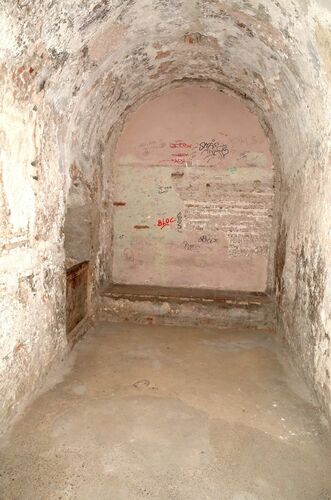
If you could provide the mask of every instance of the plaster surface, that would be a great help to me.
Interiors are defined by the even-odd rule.
[[[133,500],[149,498],[154,500],[220,500],[325,500],[331,497],[330,459],[331,455],[330,437],[303,383],[292,370],[274,336],[268,333],[240,330],[215,330],[207,328],[176,328],[100,323],[77,345],[62,372],[48,382],[54,384],[30,406],[0,450],[0,499],[31,500],[81,500],[100,499]]]
[[[114,283],[124,283],[211,288],[230,290],[265,291],[267,284],[268,259],[270,252],[274,195],[274,174],[268,140],[256,116],[239,100],[213,89],[194,85],[175,89],[145,103],[130,116],[119,139],[113,166],[113,266],[112,275]]]

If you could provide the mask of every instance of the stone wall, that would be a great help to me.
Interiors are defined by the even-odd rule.
[[[43,380],[47,370],[60,359],[66,350],[64,303],[65,281],[62,225],[64,212],[64,183],[59,163],[55,128],[48,108],[44,104],[42,95],[35,92],[35,71],[32,65],[19,65],[14,69],[3,70],[2,88],[6,90],[2,95],[0,146],[1,151],[0,172],[0,380],[0,431],[5,429],[12,416],[16,414]]]
[[[0,193],[1,227],[1,320],[0,361],[2,424],[17,413],[18,404],[28,399],[51,365],[66,349],[64,326],[64,219],[68,194],[72,195],[72,168],[93,190],[93,234],[83,244],[90,242],[90,258],[93,283],[92,299],[110,278],[109,253],[111,237],[112,177],[109,171],[116,140],[126,118],[137,106],[168,89],[194,82],[240,96],[258,116],[270,140],[275,165],[276,187],[276,209],[272,233],[272,244],[276,245],[275,278],[278,306],[278,332],[284,336],[294,356],[326,410],[330,411],[331,394],[330,307],[330,167],[328,154],[330,131],[330,37],[331,15],[329,3],[323,0],[250,0],[246,2],[173,0],[99,1],[82,2],[41,0],[13,2],[2,0],[0,4],[1,123],[1,170]],[[67,206],[77,207],[89,190],[85,188]]]

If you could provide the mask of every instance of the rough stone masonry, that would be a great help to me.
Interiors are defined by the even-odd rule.
[[[248,0],[244,2],[205,0],[83,0],[24,0],[14,1],[0,0],[1,115],[0,120],[0,227],[1,245],[0,268],[0,426],[3,431],[42,382],[48,370],[64,356],[68,347],[65,329],[65,259],[75,262],[89,259],[92,280],[90,313],[94,310],[100,288],[112,279],[109,255],[112,242],[111,220],[112,206],[112,164],[115,145],[125,120],[138,105],[172,88],[195,82],[239,97],[258,117],[270,141],[275,169],[275,205],[272,238],[275,249],[272,290],[277,300],[277,332],[284,337],[298,365],[313,388],[324,410],[331,415],[331,355],[330,338],[331,286],[330,203],[331,190],[329,144],[330,137],[331,11],[328,0]],[[71,237],[76,216],[86,229],[76,233],[76,245]]]

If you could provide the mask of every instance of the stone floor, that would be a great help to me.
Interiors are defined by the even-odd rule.
[[[54,378],[51,385],[26,411],[0,450],[0,500],[51,500],[55,499],[118,500],[142,499],[169,500],[238,500],[271,499],[326,500],[331,498],[331,445],[327,429],[303,384],[294,374],[272,335],[259,331],[235,331],[100,323],[74,349],[60,378]]]

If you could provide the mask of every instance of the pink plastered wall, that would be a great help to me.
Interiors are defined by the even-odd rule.
[[[268,258],[271,235],[274,189],[274,174],[268,141],[256,116],[245,107],[240,100],[215,90],[197,86],[187,86],[170,91],[144,104],[130,116],[119,139],[114,161],[113,234],[113,282],[121,283],[214,288],[228,290],[264,291],[266,287]]]

